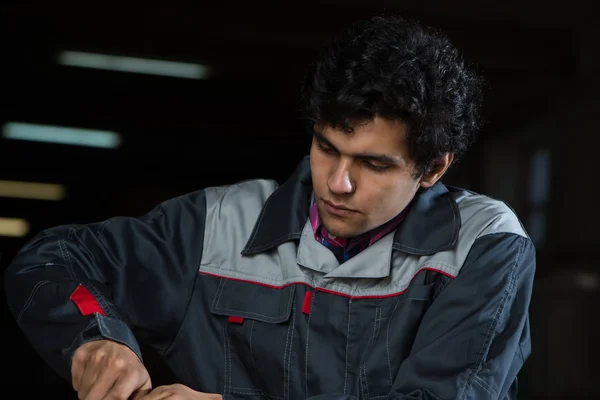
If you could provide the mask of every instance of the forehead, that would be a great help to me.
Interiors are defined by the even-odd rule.
[[[406,138],[406,125],[402,122],[398,120],[392,120],[375,117],[373,120],[354,124],[352,132],[348,133],[339,128],[335,128],[330,125],[320,124],[315,124],[315,131],[329,141],[339,152],[352,154],[355,153],[374,153],[398,156],[406,159],[408,152]]]

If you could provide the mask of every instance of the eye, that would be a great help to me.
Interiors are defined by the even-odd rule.
[[[367,161],[365,161],[365,165],[370,169],[376,172],[383,172],[389,169],[391,167],[387,166],[377,165]]]
[[[317,142],[318,149],[325,153],[330,154],[334,154],[335,152],[336,151],[330,148],[325,146],[319,142]]]

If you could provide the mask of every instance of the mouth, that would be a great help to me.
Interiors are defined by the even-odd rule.
[[[357,212],[357,211],[351,209],[342,205],[335,204],[328,201],[324,201],[325,207],[326,212],[333,215],[341,217],[347,217]]]

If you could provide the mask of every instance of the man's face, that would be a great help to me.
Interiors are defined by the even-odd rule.
[[[402,122],[376,117],[372,122],[354,125],[354,131],[349,134],[328,125],[316,124],[310,154],[313,187],[320,218],[330,234],[339,237],[353,237],[370,230],[390,220],[402,211],[409,203],[415,194],[421,182],[413,177],[414,163],[408,158],[408,148],[405,137],[406,127]]]

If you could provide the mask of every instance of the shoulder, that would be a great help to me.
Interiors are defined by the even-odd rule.
[[[469,237],[473,240],[489,235],[496,234],[503,234],[516,235],[529,239],[528,235],[515,211],[505,202],[488,196],[471,191],[459,188],[449,187],[450,194],[457,204],[461,220],[461,231],[469,231]]]
[[[460,255],[460,270],[468,269],[474,272],[481,270],[480,282],[497,282],[507,276],[511,276],[515,273],[523,273],[535,265],[535,247],[515,211],[504,201],[471,191],[457,188],[449,188],[452,197],[456,203],[460,214],[461,224],[456,254]]]
[[[269,197],[279,187],[276,181],[264,179],[253,179],[220,186],[212,186],[180,195],[166,200],[142,217],[142,220],[149,221],[164,215],[187,214],[189,218],[193,215],[203,216],[207,219],[216,218],[243,212],[244,215],[257,216]]]
[[[264,179],[252,179],[228,185],[209,187],[204,190],[206,198],[207,212],[216,208],[222,209],[223,207],[230,208],[237,208],[242,207],[245,211],[256,210],[260,211],[271,194],[278,188],[278,184],[274,180]]]

